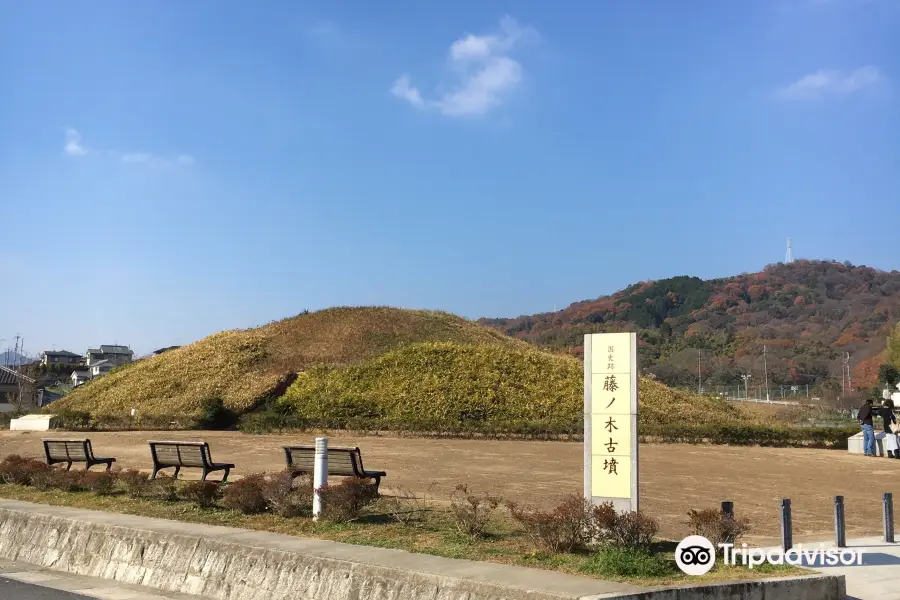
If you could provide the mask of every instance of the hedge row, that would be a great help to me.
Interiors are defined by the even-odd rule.
[[[847,449],[847,438],[859,432],[858,427],[796,427],[724,425],[660,425],[640,426],[639,433],[641,437],[665,443],[677,443],[700,444],[705,443],[749,446],[802,447],[826,447],[840,449]]]

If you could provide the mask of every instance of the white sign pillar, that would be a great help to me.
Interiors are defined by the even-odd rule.
[[[315,441],[314,474],[313,481],[313,519],[318,521],[322,511],[322,502],[320,490],[327,485],[328,473],[328,437],[318,437]]]
[[[638,429],[638,395],[637,340],[636,333],[585,334],[584,347],[584,498],[595,504],[610,502],[620,512],[639,510]]]

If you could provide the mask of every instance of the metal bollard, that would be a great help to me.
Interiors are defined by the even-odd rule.
[[[315,451],[313,496],[313,518],[317,521],[321,515],[322,509],[322,501],[320,492],[321,488],[327,485],[328,473],[328,438],[324,437],[320,437],[315,439]]]
[[[846,547],[846,532],[845,521],[844,500],[844,496],[834,496],[834,512],[835,534],[835,547],[842,548]]]
[[[792,530],[791,507],[791,499],[783,499],[781,505],[781,529],[782,547],[785,552],[792,548]]]
[[[887,543],[894,543],[894,519],[893,510],[892,493],[884,493],[883,498],[883,514],[884,536],[884,541]]]

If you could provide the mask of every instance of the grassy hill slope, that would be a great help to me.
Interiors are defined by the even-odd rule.
[[[409,345],[355,365],[340,368],[316,367],[301,374],[279,402],[291,406],[299,417],[310,424],[329,427],[359,427],[434,431],[451,430],[470,431],[580,433],[582,426],[583,400],[583,366],[577,359],[531,348],[463,345],[443,342]],[[725,401],[674,390],[643,377],[640,382],[640,419],[643,424],[762,424],[759,418]]]
[[[164,426],[171,420],[187,425],[197,424],[209,399],[220,398],[231,411],[247,415],[241,425],[248,431],[270,431],[281,427],[379,429],[428,432],[503,434],[578,434],[582,431],[583,374],[581,361],[571,356],[549,352],[450,314],[382,308],[341,308],[306,314],[251,330],[220,332],[196,343],[126,366],[83,386],[48,407],[52,412],[89,413],[95,427],[128,427],[128,413],[135,407],[145,427]],[[640,418],[644,435],[664,435],[674,441],[713,439],[723,442],[754,443],[784,439],[760,417],[726,401],[673,390],[650,379],[640,379]]]
[[[227,407],[238,412],[248,411],[289,376],[315,365],[345,365],[375,357],[406,344],[430,341],[445,341],[463,344],[487,344],[505,347],[528,347],[525,343],[448,313],[380,307],[334,308],[293,317],[251,330],[220,332],[195,343],[127,366],[73,390],[71,394],[51,405],[53,412],[68,409],[99,415],[126,415],[134,407],[143,415],[187,415],[197,413],[204,399],[220,396]]]

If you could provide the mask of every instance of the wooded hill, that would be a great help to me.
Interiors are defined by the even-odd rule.
[[[766,350],[770,385],[809,385],[824,391],[841,389],[841,362],[845,352],[851,354],[853,389],[875,387],[878,368],[884,359],[887,338],[900,316],[900,273],[830,261],[799,260],[792,263],[771,265],[761,272],[711,280],[687,276],[637,283],[609,296],[574,303],[561,311],[509,318],[483,319],[479,321],[510,335],[547,347],[564,349],[578,356],[583,352],[583,334],[596,332],[637,331],[642,369],[670,386],[697,386],[698,376],[698,354],[702,354],[702,378],[705,387],[736,386],[742,374],[751,373],[754,383],[763,379],[763,346]]]

